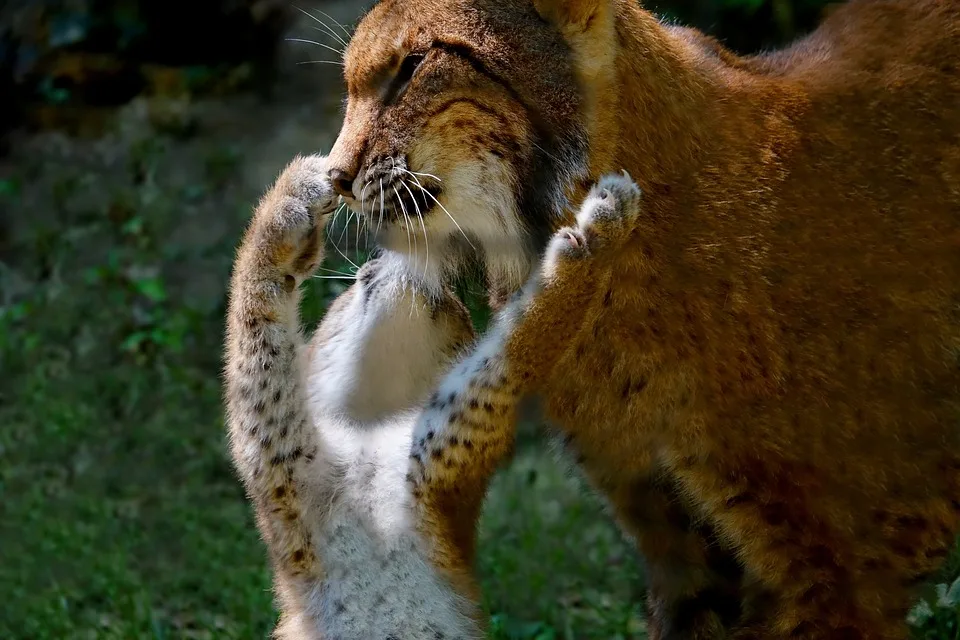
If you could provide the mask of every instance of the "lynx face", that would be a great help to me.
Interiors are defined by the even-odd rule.
[[[482,259],[493,286],[516,287],[525,277],[566,204],[565,189],[585,172],[587,142],[569,50],[559,32],[540,16],[530,0],[460,0],[418,3],[384,0],[361,21],[345,55],[345,77],[348,93],[344,124],[330,156],[330,175],[339,194],[362,216],[382,247],[409,254],[423,267],[429,250],[431,266],[444,270],[455,267],[464,256]]]

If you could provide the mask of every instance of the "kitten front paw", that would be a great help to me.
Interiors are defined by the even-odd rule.
[[[620,174],[606,174],[592,187],[576,216],[578,225],[587,239],[588,244],[594,244],[599,241],[606,244],[622,241],[626,236],[640,212],[642,192],[625,170]]]
[[[324,215],[330,213],[336,208],[339,199],[334,189],[327,171],[327,156],[315,155],[295,158],[287,167],[278,181],[285,180],[290,194],[310,209],[317,215]]]
[[[291,276],[298,282],[311,275],[322,260],[323,232],[329,213],[336,208],[338,197],[327,174],[325,156],[314,155],[296,158],[290,162],[259,205],[250,231],[259,261],[281,276]]]
[[[554,277],[562,262],[587,257],[590,253],[587,244],[587,238],[581,229],[577,227],[564,227],[554,233],[543,256],[541,270],[541,276],[548,280]]]
[[[619,245],[626,239],[640,211],[641,203],[641,190],[625,171],[621,174],[606,174],[591,189],[576,216],[577,226],[565,227],[557,231],[550,240],[542,261],[541,276],[548,280],[554,277],[562,263],[594,255],[597,251]]]

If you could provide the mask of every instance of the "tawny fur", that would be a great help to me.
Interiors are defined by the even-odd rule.
[[[440,486],[431,502],[456,554],[472,548],[474,512],[490,468],[509,453],[515,399],[534,393],[649,561],[651,637],[905,638],[904,616],[918,584],[939,567],[960,530],[960,361],[960,4],[954,0],[854,0],[832,12],[818,31],[781,52],[740,58],[694,30],[664,26],[632,0],[383,0],[361,22],[345,59],[349,98],[344,127],[331,155],[332,175],[343,198],[373,219],[386,210],[385,244],[398,251],[411,225],[400,219],[399,192],[419,174],[443,207],[420,197],[434,262],[454,271],[470,245],[485,264],[495,305],[520,286],[550,234],[597,176],[626,167],[645,191],[644,212],[600,279],[566,284],[578,305],[554,313],[548,303],[504,334],[495,374],[467,371],[461,391],[496,410],[453,414],[453,430],[488,427],[484,449],[424,457],[426,484]]]
[[[257,522],[271,556],[282,618],[274,636],[288,640],[366,640],[370,638],[405,640],[469,639],[481,636],[469,566],[433,568],[430,542],[419,535],[405,479],[413,425],[428,394],[446,368],[474,338],[466,310],[447,288],[431,286],[408,271],[408,262],[387,254],[362,266],[355,282],[328,312],[310,346],[305,345],[299,328],[299,286],[320,264],[324,223],[337,198],[328,181],[323,157],[294,159],[259,205],[239,251],[232,280],[228,321],[226,395],[233,458],[256,509]]]

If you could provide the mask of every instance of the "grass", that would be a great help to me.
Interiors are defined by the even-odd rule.
[[[0,239],[0,506],[0,638],[263,638],[275,620],[263,547],[226,454],[219,379],[224,292],[234,248],[258,193],[292,152],[252,178],[242,159],[263,148],[263,139],[245,139],[231,130],[192,141],[177,141],[146,131],[101,143],[64,144],[56,138],[25,147],[0,167],[0,210],[16,212]],[[524,431],[515,463],[495,479],[481,525],[479,569],[496,638],[522,640],[558,638],[643,638],[642,575],[637,556],[581,481],[552,459],[536,433]],[[956,638],[960,587],[944,588],[916,620],[926,638]],[[304,305],[307,316],[317,317],[345,283],[316,279]]]

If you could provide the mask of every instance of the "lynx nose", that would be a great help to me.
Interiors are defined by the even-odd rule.
[[[344,197],[353,198],[352,185],[355,177],[340,169],[336,168],[328,170],[328,176],[336,193]]]

